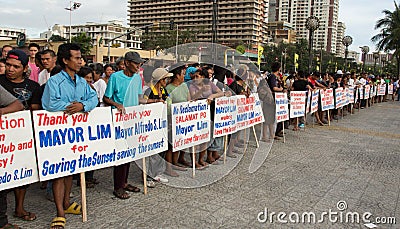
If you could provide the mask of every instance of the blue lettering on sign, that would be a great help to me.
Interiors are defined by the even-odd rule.
[[[177,125],[176,128],[176,135],[182,135],[182,134],[186,136],[187,134],[188,133],[193,132],[194,128],[195,125],[185,126]]]
[[[84,130],[80,127],[77,127],[73,128],[68,128],[51,130],[43,131],[39,131],[39,144],[41,148],[51,146],[62,145],[67,143],[67,141],[70,143],[80,142],[84,142],[83,131]]]

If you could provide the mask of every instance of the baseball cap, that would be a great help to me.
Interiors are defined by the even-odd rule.
[[[191,80],[191,78],[190,74],[192,74],[196,72],[197,70],[197,68],[193,67],[189,67],[186,69],[186,73],[184,79],[187,80]]]
[[[342,70],[338,70],[336,74],[340,75],[344,75],[343,74]]]
[[[130,61],[137,63],[143,63],[146,61],[140,57],[139,53],[132,51],[131,52],[127,52],[125,55],[125,60]]]
[[[26,66],[28,63],[28,57],[26,53],[21,50],[15,49],[14,50],[10,50],[7,55],[6,59],[10,58],[15,59],[20,61],[23,66]]]
[[[163,68],[158,68],[154,70],[152,74],[152,80],[154,81],[158,81],[165,78],[173,76],[173,74],[168,72],[168,71]]]

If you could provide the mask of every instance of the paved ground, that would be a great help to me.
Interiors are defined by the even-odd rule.
[[[238,164],[234,170],[218,181],[208,186],[193,189],[175,188],[160,184],[154,189],[149,189],[148,195],[135,194],[128,200],[116,200],[112,194],[112,169],[106,169],[96,172],[95,177],[102,179],[101,183],[93,189],[88,189],[88,222],[82,224],[80,216],[67,216],[67,228],[262,228],[367,228],[360,218],[360,223],[345,222],[347,213],[359,213],[361,218],[364,212],[371,212],[371,219],[374,223],[376,217],[396,217],[398,224],[377,224],[378,228],[400,228],[400,205],[399,201],[400,167],[400,103],[388,102],[377,104],[370,108],[358,111],[353,115],[348,115],[338,122],[333,122],[331,127],[323,127],[308,125],[305,131],[295,132],[287,130],[286,142],[275,142],[266,160],[256,173],[249,174],[249,165],[256,148],[253,140],[242,160],[228,160],[226,167]],[[30,224],[9,217],[10,221],[26,228],[47,228],[55,212],[54,204],[45,199],[45,194],[36,183],[28,189],[27,209],[37,213],[38,219]],[[317,220],[324,216],[322,223],[280,223],[275,213],[272,224],[269,217],[265,223],[258,222],[257,216],[267,208],[268,212],[284,212],[291,215],[291,219],[296,220],[296,213],[301,216],[304,212],[314,212]],[[187,178],[189,184],[196,183],[196,179],[201,180],[203,176],[209,176],[213,170],[223,170],[224,165],[217,165],[198,172],[195,180],[190,178],[190,173],[182,174],[180,179]],[[141,185],[139,168],[131,169],[130,178],[134,184]],[[339,217],[334,224],[335,217],[331,215],[331,221],[323,212],[337,212]],[[9,207],[13,205],[13,195],[9,194]],[[267,143],[261,143],[261,150],[268,149]],[[74,185],[74,192],[78,195],[78,188]],[[259,220],[265,219],[264,214],[260,214]],[[7,214],[12,215],[12,207]],[[287,215],[284,219],[290,220]]]

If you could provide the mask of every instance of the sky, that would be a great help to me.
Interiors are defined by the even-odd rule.
[[[70,1],[66,0],[0,0],[0,15],[1,26],[16,28],[25,28],[27,33],[28,37],[35,38],[39,37],[40,32],[44,32],[55,24],[69,25],[70,16],[69,12],[63,8],[69,7]],[[340,0],[339,7],[339,21],[345,22],[346,28],[346,35],[350,35],[353,39],[353,43],[348,49],[360,52],[359,46],[369,45],[371,51],[375,51],[375,46],[370,40],[371,37],[380,32],[373,29],[377,20],[385,16],[381,12],[385,9],[392,11],[395,9],[393,0]],[[76,0],[82,4],[80,8],[72,12],[72,24],[83,24],[87,22],[105,22],[116,19],[122,21],[126,26],[127,22],[127,0]],[[396,0],[399,4],[400,0]]]

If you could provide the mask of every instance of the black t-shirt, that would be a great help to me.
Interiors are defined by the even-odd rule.
[[[237,81],[233,81],[229,86],[230,89],[237,95],[243,94],[245,92],[244,87],[238,84]]]
[[[268,75],[268,77],[267,82],[272,92],[276,92],[272,89],[275,87],[279,87],[279,83],[277,78],[275,74],[272,73]]]
[[[294,80],[292,87],[293,85],[293,90],[296,91],[307,91],[307,85],[310,85],[312,87],[308,81],[304,80],[296,80],[295,82]]]
[[[24,105],[24,110],[28,110],[32,104],[37,104],[41,105],[41,100],[43,91],[38,83],[29,79],[25,79],[22,83],[14,83],[8,80],[5,75],[0,75],[0,85],[2,86],[13,95]]]

